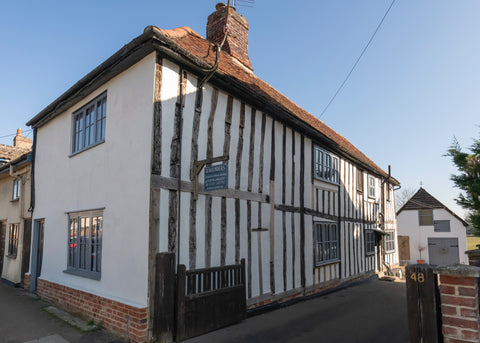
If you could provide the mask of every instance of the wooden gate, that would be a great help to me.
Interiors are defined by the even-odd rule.
[[[245,260],[243,258],[240,265],[232,265],[192,270],[187,271],[185,265],[179,265],[177,279],[176,341],[184,340],[243,320],[246,316]]]

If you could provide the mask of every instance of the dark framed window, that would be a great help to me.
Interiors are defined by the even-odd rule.
[[[10,226],[8,244],[8,256],[12,258],[16,258],[17,254],[18,246],[19,226],[19,224],[11,224]]]
[[[101,262],[102,250],[103,228],[103,210],[94,210],[96,211],[78,212],[69,214],[68,245],[68,259],[66,272],[99,280],[101,275]]]
[[[395,232],[393,231],[386,231],[386,235],[384,237],[385,246],[385,250],[386,252],[390,252],[395,251]]]
[[[373,176],[369,175],[368,178],[368,197],[376,198],[375,197],[375,178]]]
[[[104,93],[74,113],[73,118],[72,153],[78,152],[105,141],[106,108],[106,103],[107,95]]]
[[[449,232],[451,231],[450,226],[450,221],[448,220],[435,220],[434,223],[434,232]]]
[[[17,178],[13,180],[13,187],[12,196],[12,200],[16,200],[19,199],[20,195],[21,180],[18,178]]]
[[[339,257],[338,256],[338,243],[337,224],[331,223],[325,223],[318,222],[314,223],[315,231],[315,264],[320,265],[325,263],[337,261]]]
[[[366,230],[365,233],[365,251],[367,255],[370,255],[375,253],[375,234],[373,230]]]
[[[313,158],[314,178],[334,183],[339,183],[339,171],[338,173],[339,165],[339,159],[335,156],[328,152],[322,149],[318,146],[314,145],[313,150]]]
[[[356,188],[358,192],[363,192],[363,172],[361,170],[357,169],[356,172],[357,185]]]
[[[431,209],[427,209],[423,210],[419,210],[419,225],[421,226],[434,225],[433,216],[433,210]]]
[[[390,187],[387,183],[386,185],[386,201],[391,201],[391,192],[390,194],[391,190]]]

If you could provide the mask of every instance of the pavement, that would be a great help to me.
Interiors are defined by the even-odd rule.
[[[63,316],[68,319],[69,315],[51,309],[49,314],[46,309],[52,305],[42,300],[35,296],[21,289],[14,288],[0,281],[0,343],[116,343],[125,342],[118,338],[107,333],[103,330],[84,332],[74,327],[75,323],[68,324],[64,321],[57,318]],[[74,322],[78,322],[81,326],[81,321],[76,318],[70,318]],[[53,316],[51,312],[55,312]]]
[[[409,342],[406,305],[406,291],[404,282],[381,281],[377,279],[370,279],[323,296],[310,299],[285,307],[248,318],[240,323],[197,337],[184,341],[186,343],[248,343],[252,342],[271,343],[307,343],[316,342],[339,343],[404,343]],[[83,332],[59,319],[47,312],[46,308],[52,305],[22,290],[17,289],[0,282],[0,343],[119,343],[124,341],[101,330],[89,332]]]
[[[252,317],[238,324],[184,341],[184,343],[249,343],[253,342],[270,343],[310,343],[314,342],[337,343],[409,343],[406,302],[406,288],[404,282],[381,281],[377,279],[370,279],[365,281],[326,295],[297,303],[293,305]]]

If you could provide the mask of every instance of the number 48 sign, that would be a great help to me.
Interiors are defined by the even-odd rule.
[[[413,272],[410,277],[414,282],[423,283],[425,282],[425,274],[421,272],[415,273],[417,272]]]

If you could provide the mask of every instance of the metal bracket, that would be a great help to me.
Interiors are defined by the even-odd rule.
[[[194,170],[194,174],[193,195],[193,199],[196,200],[198,199],[198,177],[205,165],[209,165],[213,163],[227,161],[229,160],[229,155],[223,155],[225,156],[221,156],[203,160],[195,161],[193,166]]]

